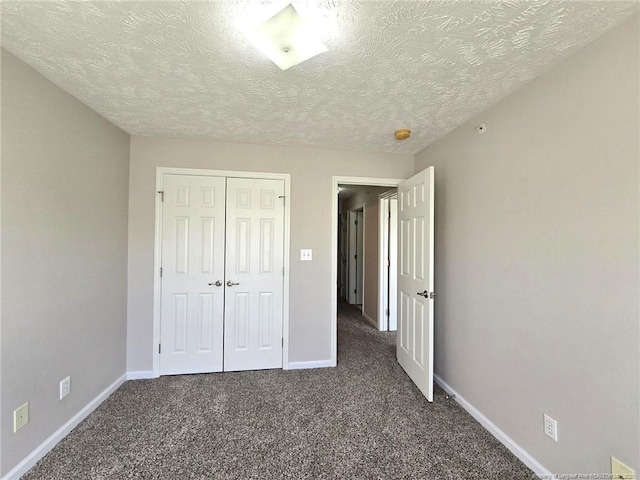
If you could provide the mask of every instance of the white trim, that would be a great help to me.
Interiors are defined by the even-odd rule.
[[[90,414],[116,390],[126,381],[128,375],[124,374],[91,401],[75,415],[28,455],[2,478],[2,480],[14,480],[20,478],[53,448],[59,442],[67,435],[82,421]]]
[[[139,380],[146,379],[159,378],[154,374],[153,370],[149,370],[147,371],[131,371],[127,372],[127,380]]]
[[[211,176],[215,176],[231,178],[246,178],[284,180],[285,203],[284,208],[284,267],[283,292],[283,348],[282,357],[283,369],[289,369],[289,332],[290,272],[290,231],[291,175],[284,173],[270,173],[181,168],[156,167],[156,191],[163,191],[163,178],[164,174]],[[160,341],[160,297],[161,283],[159,273],[162,260],[161,249],[162,203],[159,195],[156,193],[155,218],[154,264],[154,293],[153,316],[153,338],[152,351],[153,359],[152,368],[153,378],[160,377],[160,366],[158,348]]]
[[[386,262],[388,259],[387,253],[388,249],[388,209],[389,199],[386,191],[378,197],[379,222],[378,227],[378,238],[379,242],[378,255],[378,314],[379,321],[377,327],[379,331],[388,331],[388,318],[386,314],[386,307],[387,301],[385,293],[389,290],[387,286],[388,280],[388,269]]]
[[[302,369],[306,369],[325,368],[334,366],[331,360],[322,360],[320,361],[314,361],[294,362],[290,362],[288,366],[290,370]]]
[[[434,373],[434,381],[446,392],[454,398],[457,403],[473,417],[487,430],[519,459],[538,476],[550,480],[554,480],[556,477],[531,455],[513,440],[475,407],[457,392],[440,377]]]
[[[397,187],[404,179],[365,177],[333,176],[331,184],[331,279],[330,283],[331,293],[331,366],[337,366],[337,273],[338,251],[337,241],[338,235],[337,231],[338,227],[338,186],[342,184]]]
[[[364,312],[364,308],[363,307],[362,314],[362,315],[365,319],[369,323],[377,330],[378,330],[378,325],[376,321],[375,321],[368,315]]]

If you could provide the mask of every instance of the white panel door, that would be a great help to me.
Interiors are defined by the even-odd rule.
[[[433,401],[433,312],[434,260],[434,167],[430,167],[398,185],[398,194],[399,245],[398,252],[398,308],[397,359],[408,375],[429,401]]]
[[[225,292],[224,371],[282,368],[283,275],[284,259],[284,181],[278,180],[228,178],[227,183],[227,230]]]
[[[225,196],[225,179],[220,177],[177,175],[164,175],[164,182],[162,232],[162,261],[160,374],[200,373],[223,371],[223,327],[224,289],[222,285],[224,278]]]

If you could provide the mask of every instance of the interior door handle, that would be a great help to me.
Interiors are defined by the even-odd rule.
[[[226,284],[228,287],[236,286],[234,285],[239,285],[239,283],[235,283],[230,281],[227,281]]]
[[[218,280],[214,283],[209,283],[208,285],[210,286],[214,286],[219,287],[223,285],[221,281],[219,280]]]
[[[422,296],[425,298],[429,298],[429,292],[426,290],[422,291],[424,292],[418,292],[417,295]]]

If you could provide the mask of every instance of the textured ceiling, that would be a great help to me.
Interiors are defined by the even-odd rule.
[[[638,1],[599,1],[515,0],[495,1],[443,0],[383,1],[341,0],[292,0],[295,7],[321,27],[329,51],[283,73],[245,40],[237,23],[275,2],[260,0],[178,1],[91,1],[2,1],[2,45],[79,99],[131,134],[214,138],[223,140],[273,144],[299,144],[390,152],[415,153],[637,11]],[[393,130],[405,126],[414,130],[410,141],[395,142]]]

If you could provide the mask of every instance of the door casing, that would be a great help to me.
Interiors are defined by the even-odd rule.
[[[160,272],[161,262],[162,234],[162,204],[163,178],[165,174],[186,175],[211,176],[234,178],[244,178],[284,180],[285,203],[284,214],[284,267],[283,290],[283,369],[289,369],[289,300],[290,246],[290,174],[199,169],[160,167],[156,167],[156,176],[155,223],[154,258],[154,290],[153,313],[153,342],[152,346],[153,362],[153,378],[158,378],[160,374],[160,363],[159,346],[160,342],[161,284]]]
[[[379,226],[378,230],[379,238],[378,266],[379,271],[378,329],[382,331],[395,331],[397,327],[397,254],[397,192],[379,194]],[[387,266],[387,261],[391,261],[391,267]],[[388,308],[390,315],[386,314]]]
[[[330,283],[331,291],[331,353],[330,366],[337,366],[337,315],[338,293],[336,288],[338,271],[338,247],[337,243],[338,235],[338,187],[340,184],[355,185],[362,185],[396,187],[406,179],[366,177],[334,176],[333,175],[331,187],[331,213],[332,217],[331,226],[331,279]]]

